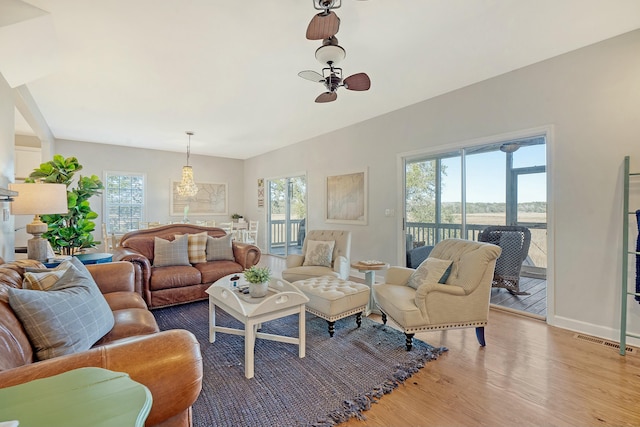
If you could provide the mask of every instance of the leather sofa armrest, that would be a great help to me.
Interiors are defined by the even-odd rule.
[[[54,375],[82,367],[97,367],[127,373],[134,380],[148,387],[153,397],[153,405],[145,425],[156,425],[188,409],[196,400],[201,390],[203,373],[202,368],[202,360],[199,344],[194,335],[185,330],[172,330],[164,332],[127,339],[83,352],[47,360],[0,372],[0,388],[3,388]]]
[[[87,268],[103,294],[114,292],[126,291],[131,292],[135,292],[135,273],[133,265],[127,262],[113,262],[106,263],[87,265]]]
[[[134,285],[135,291],[141,294],[146,303],[151,307],[151,293],[149,287],[151,275],[151,263],[148,258],[136,251],[125,248],[119,247],[114,250],[113,257],[113,261],[126,261],[132,263],[134,266],[134,274],[135,278]]]
[[[254,265],[258,263],[261,257],[261,251],[257,246],[250,244],[237,242],[233,241],[232,245],[235,261],[239,264],[245,269],[247,269]]]
[[[290,268],[302,266],[304,261],[304,256],[302,255],[296,254],[292,254],[287,256],[285,261],[286,265],[286,268]]]

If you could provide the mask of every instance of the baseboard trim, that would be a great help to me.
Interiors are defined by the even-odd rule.
[[[546,317],[539,315],[518,310],[507,307],[500,306],[495,304],[490,304],[490,308],[494,310],[501,311],[525,317],[532,318],[537,320],[546,321]]]

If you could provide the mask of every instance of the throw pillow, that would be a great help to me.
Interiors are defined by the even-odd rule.
[[[334,245],[335,247],[335,241],[318,241],[310,240],[306,242],[306,251],[303,266],[320,266],[331,267]]]
[[[21,322],[35,350],[38,360],[42,360],[87,350],[114,327],[114,319],[112,311],[91,275],[81,262],[73,258],[69,267],[59,280],[46,291],[9,288],[9,304]]]
[[[407,284],[409,286],[417,290],[420,285],[427,283],[444,283],[440,282],[446,273],[445,282],[450,272],[447,275],[447,271],[452,264],[452,260],[444,260],[428,257],[430,258],[425,259],[411,275]]]
[[[154,253],[153,266],[157,267],[183,265],[190,266],[188,252],[188,234],[177,236],[172,242],[158,237],[154,237]]]
[[[22,289],[45,290],[50,289],[64,274],[73,263],[69,260],[65,260],[56,267],[52,269],[41,268],[33,268],[29,267],[25,269]]]
[[[451,262],[446,270],[438,282],[440,284],[446,284],[447,281],[450,275],[452,270],[453,262]]]
[[[207,237],[206,250],[206,260],[209,261],[226,260],[235,261],[232,245],[232,236],[233,235],[229,234],[222,237],[216,238],[209,236]]]
[[[203,263],[207,261],[206,255],[207,241],[208,234],[205,232],[194,234],[187,234],[188,238],[188,255],[189,263],[194,264],[199,263]],[[175,235],[174,237],[179,237],[179,235]]]

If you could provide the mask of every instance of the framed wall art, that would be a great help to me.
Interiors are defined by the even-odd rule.
[[[335,223],[367,225],[367,175],[366,171],[351,173],[340,175],[328,176],[326,184],[326,223]]]
[[[170,210],[170,216],[183,216],[188,205],[188,215],[228,215],[228,202],[227,183],[196,183],[199,192],[193,197],[180,196],[177,191],[177,187],[180,181],[171,181],[171,187]]]

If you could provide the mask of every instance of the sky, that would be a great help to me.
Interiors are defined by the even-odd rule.
[[[471,155],[466,156],[467,174],[467,202],[505,202],[505,154],[499,150],[494,152]],[[518,203],[539,201],[546,202],[546,173],[520,175],[518,189]],[[461,179],[460,170],[460,157],[444,159],[443,164],[447,166],[446,175],[443,182],[442,202],[460,202]],[[520,148],[514,154],[514,168],[533,166],[542,166],[546,164],[545,145],[535,145]]]

